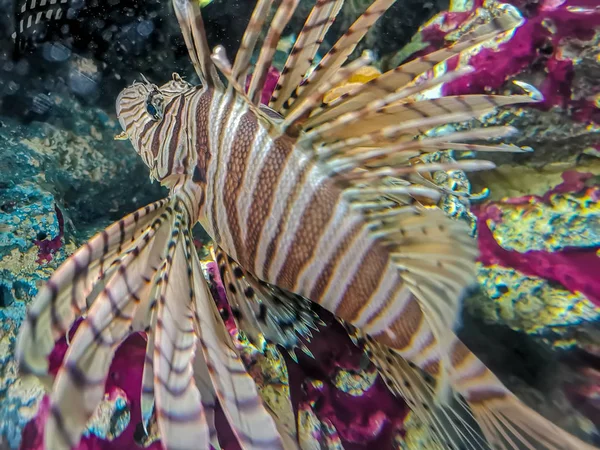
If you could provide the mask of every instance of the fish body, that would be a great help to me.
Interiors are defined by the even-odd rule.
[[[433,205],[442,193],[423,175],[448,168],[481,169],[490,165],[469,161],[454,165],[412,164],[420,154],[447,148],[472,151],[521,151],[506,145],[465,144],[470,140],[502,136],[513,131],[505,127],[469,131],[435,138],[413,138],[434,126],[469,119],[502,105],[536,101],[536,95],[453,97],[415,100],[420,92],[464,74],[464,68],[420,83],[411,82],[416,76],[492,35],[515,26],[512,19],[501,20],[463,42],[405,64],[326,103],[325,94],[371,62],[368,54],[345,65],[355,46],[393,1],[376,0],[311,72],[320,42],[342,5],[340,0],[318,0],[291,52],[268,107],[260,104],[264,84],[281,34],[299,1],[283,0],[276,11],[257,60],[248,90],[243,88],[257,41],[272,3],[268,0],[259,0],[233,65],[219,46],[210,54],[197,2],[174,0],[174,8],[201,85],[193,87],[178,75],[161,87],[145,81],[126,88],[117,98],[117,115],[125,133],[155,178],[170,189],[170,198],[134,212],[95,237],[61,267],[41,292],[21,333],[17,353],[22,369],[40,376],[47,375],[47,353],[78,315],[85,316],[52,386],[52,414],[46,428],[46,446],[57,450],[74,445],[102,396],[105,377],[116,346],[132,331],[144,331],[149,336],[141,402],[145,421],[155,410],[164,448],[205,448],[218,445],[214,423],[214,406],[218,400],[242,448],[297,448],[295,436],[288,434],[262,402],[211,300],[191,240],[191,227],[199,221],[217,244],[215,254],[238,325],[255,343],[262,337],[293,351],[318,323],[310,302],[317,303],[363,334],[369,355],[394,393],[404,398],[444,447],[581,449],[590,448],[526,407],[460,342],[453,331],[463,294],[474,281],[476,246],[465,225],[448,218]]]

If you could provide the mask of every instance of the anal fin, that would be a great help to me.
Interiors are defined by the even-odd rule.
[[[307,352],[302,340],[310,341],[312,334],[311,329],[315,331],[321,322],[313,308],[313,303],[309,300],[257,279],[254,275],[248,272],[220,248],[215,248],[213,256],[219,267],[219,271],[224,284],[228,299],[238,326],[248,337],[253,344],[262,350],[267,341],[281,346],[291,352],[298,347]]]

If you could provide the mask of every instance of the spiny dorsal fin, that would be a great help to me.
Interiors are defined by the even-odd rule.
[[[244,34],[239,48],[234,61],[232,72],[232,78],[242,87],[245,83],[247,74],[250,68],[250,62],[263,26],[269,14],[273,0],[258,0]]]
[[[193,0],[173,0],[173,7],[183,35],[189,55],[202,84],[210,86],[221,86],[222,84],[218,77],[216,70],[210,59],[211,52],[210,51],[198,2]]]
[[[130,332],[130,325],[141,296],[146,291],[148,284],[152,283],[161,262],[164,247],[171,231],[171,225],[163,221],[138,239],[132,248],[119,258],[118,268],[104,286],[75,334],[59,370],[51,395],[51,415],[46,423],[44,437],[45,447],[59,450],[69,448],[77,444],[88,420],[94,412],[104,396],[105,381],[116,349]]]
[[[167,449],[184,449],[209,448],[210,435],[199,391],[194,382],[193,363],[197,342],[192,311],[194,298],[189,260],[185,250],[184,236],[189,232],[189,226],[183,212],[184,206],[178,202],[176,208],[177,212],[168,244],[161,275],[157,311],[157,322],[152,334],[154,338],[153,361],[155,408],[162,445]]]
[[[436,394],[436,382],[435,378],[409,363],[392,350],[367,338],[365,342],[365,351],[378,370],[389,389],[396,395],[404,399],[410,409],[427,428],[432,439],[442,448],[446,449],[491,450],[468,409],[460,398],[454,398],[445,404],[441,403]]]
[[[328,79],[338,71],[344,64],[357,45],[376,22],[396,0],[375,0],[367,9],[351,26],[341,38],[336,43],[333,47],[323,58],[314,70],[296,90],[284,107],[292,112],[297,104],[301,102],[318,88],[321,83]]]
[[[246,93],[243,87],[238,82],[233,75],[231,65],[226,55],[224,47],[219,45],[215,48],[211,58],[216,66],[229,82],[228,88],[233,89],[237,92],[237,94],[246,100],[247,107],[260,119],[264,126],[268,129],[272,126],[272,120],[269,120],[268,116],[262,108],[263,105],[258,105],[252,102]]]
[[[280,5],[276,12],[264,42],[256,64],[248,91],[248,96],[256,106],[260,104],[263,88],[276,51],[277,45],[285,27],[291,18],[300,0],[282,0]]]
[[[540,96],[535,95],[515,95],[511,96],[491,95],[479,95],[453,96],[420,100],[409,100],[399,103],[392,103],[392,99],[385,98],[371,103],[362,109],[347,113],[327,123],[320,125],[306,133],[304,139],[313,142],[317,141],[328,143],[376,132],[382,129],[398,125],[408,121],[414,121],[418,127],[419,122],[438,117],[442,124],[445,116],[451,116],[461,112],[468,113],[471,118],[476,118],[501,106],[519,103],[532,103],[540,101]]]
[[[278,112],[285,113],[285,108],[282,108],[292,93],[300,84],[312,64],[325,35],[342,7],[343,0],[317,0],[302,29],[294,45],[282,71],[281,76],[273,93],[269,106]]]
[[[241,446],[246,450],[260,450],[268,448],[285,450],[285,446],[279,433],[274,419],[265,408],[257,391],[255,383],[247,372],[239,355],[222,321],[203,275],[199,260],[191,242],[191,236],[186,236],[186,250],[194,282],[193,291],[195,298],[194,314],[196,326],[196,332],[199,337],[199,349],[202,353],[217,396],[233,432]]]
[[[167,201],[163,200],[144,207],[116,222],[97,234],[78,250],[58,269],[41,289],[28,311],[27,317],[21,329],[16,349],[16,358],[23,373],[30,373],[43,378],[48,374],[48,357],[56,341],[67,332],[76,318],[90,307],[99,293],[94,287],[101,278],[108,280],[120,261],[121,252],[128,249],[139,236],[160,225],[167,217],[160,218],[162,214],[171,214],[166,208]]]
[[[444,448],[479,450],[595,450],[595,448],[566,432],[528,407],[507,389],[456,336],[452,336],[450,347],[454,367],[451,380],[453,395],[449,402],[441,402],[436,393],[439,379],[424,372],[398,355],[395,351],[368,338],[365,345],[367,353],[378,369],[391,391],[405,399],[411,410],[427,425],[434,439]]]

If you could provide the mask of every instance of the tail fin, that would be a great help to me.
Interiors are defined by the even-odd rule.
[[[215,443],[214,409],[215,399],[219,399],[242,448],[247,449],[258,448],[265,441],[273,448],[284,448],[273,419],[264,407],[256,389],[220,320],[208,291],[198,258],[192,244],[190,216],[184,198],[175,196],[137,211],[112,225],[93,238],[66,261],[41,290],[29,312],[18,339],[16,353],[22,372],[52,379],[48,375],[48,357],[56,340],[69,329],[78,316],[83,315],[84,319],[75,334],[51,389],[51,413],[46,423],[44,436],[45,448],[56,450],[69,449],[77,445],[88,421],[104,396],[106,378],[116,349],[131,332],[146,331],[149,343],[144,371],[142,406],[146,417],[154,406],[164,449],[207,449],[211,441]]]
[[[488,368],[456,338],[452,346],[453,375],[450,381],[455,395],[450,402],[440,402],[436,394],[435,379],[401,357],[396,352],[368,338],[366,344],[369,355],[378,368],[389,388],[404,399],[418,419],[428,425],[434,440],[444,448],[452,449],[462,448],[472,450],[591,450],[595,448],[568,433],[528,407],[506,388]]]

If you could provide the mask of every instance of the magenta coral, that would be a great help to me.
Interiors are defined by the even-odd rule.
[[[503,249],[495,239],[493,234],[488,225],[488,221],[499,223],[502,219],[502,211],[496,203],[487,203],[472,209],[478,220],[478,243],[480,251],[480,261],[485,265],[497,265],[513,268],[527,275],[540,277],[560,284],[570,291],[582,293],[591,301],[600,307],[600,258],[598,254],[599,248],[567,248],[553,252],[534,250],[523,253]],[[579,192],[587,188],[591,198],[600,198],[600,188],[596,187],[586,188],[585,181],[590,178],[591,174],[570,171],[563,174],[563,182],[541,197],[537,196],[529,196],[505,200],[500,203],[511,204],[526,204],[534,202],[547,202],[551,195],[569,192]]]
[[[270,100],[271,96],[275,89],[280,75],[279,71],[275,67],[271,67],[268,72],[264,87],[262,92],[261,99],[261,104],[268,104]],[[246,80],[246,85],[245,87],[248,91],[252,77],[253,76],[249,75]]]
[[[57,236],[51,239],[34,240],[34,244],[39,248],[37,263],[41,264],[45,262],[49,262],[53,259],[53,255],[63,246],[62,239],[64,235],[64,219],[62,213],[59,208],[55,206],[56,215],[59,227],[59,232]]]
[[[141,447],[136,446],[133,438],[137,425],[141,420],[140,396],[143,365],[145,355],[146,341],[142,334],[137,333],[129,337],[119,348],[112,363],[106,383],[106,392],[110,398],[117,392],[121,391],[125,393],[130,411],[130,422],[120,435],[111,441],[106,440],[92,434],[83,437],[80,443],[74,450],[130,450]],[[43,429],[49,410],[49,397],[45,395],[35,418],[25,426],[22,437],[21,450],[43,450]],[[49,358],[50,364],[50,372],[55,376],[67,350],[66,339],[62,338],[56,344],[54,349]],[[156,442],[146,449],[153,450],[161,450],[160,444]],[[71,329],[71,336],[74,334],[80,322],[77,322]]]
[[[595,0],[541,1],[512,0],[507,2],[519,8],[527,17],[525,23],[517,29],[511,38],[496,48],[482,49],[470,58],[469,64],[475,68],[474,72],[444,86],[443,91],[444,95],[460,95],[493,91],[498,91],[508,79],[530,69],[545,73],[545,78],[537,87],[545,98],[540,107],[548,109],[556,105],[569,110],[575,119],[584,122],[593,121],[600,124],[600,110],[591,99],[572,99],[573,60],[562,53],[560,47],[568,39],[591,40],[600,27],[600,10],[594,9],[599,5]],[[448,32],[455,29],[466,21],[483,4],[483,0],[476,0],[472,11],[462,12],[441,12],[441,18],[422,30],[422,39],[430,44],[422,53],[445,45],[444,39]],[[457,64],[457,57],[448,64],[451,69]],[[577,12],[577,8],[588,8],[589,12]]]

